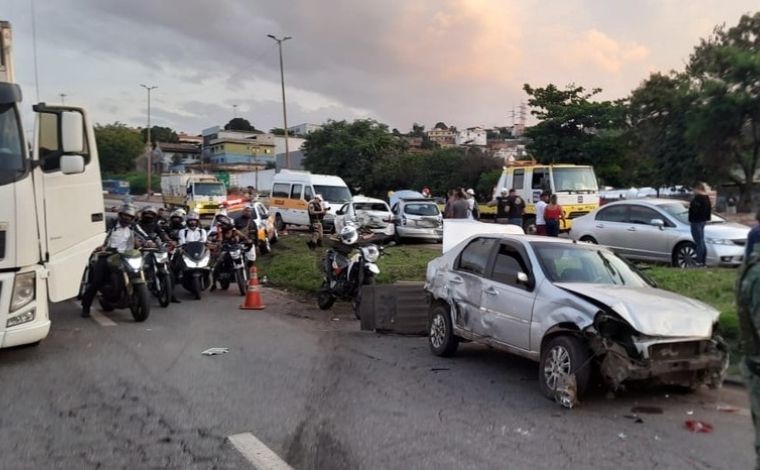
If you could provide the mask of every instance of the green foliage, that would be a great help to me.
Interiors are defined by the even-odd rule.
[[[691,90],[688,75],[672,73],[667,75],[654,73],[636,89],[632,93],[628,105],[629,121],[631,125],[629,133],[632,152],[636,153],[636,180],[656,187],[664,185],[686,184],[694,181],[711,179],[704,171],[698,156],[697,149],[687,137],[688,114],[695,104],[696,94]]]
[[[610,184],[621,184],[619,171],[624,165],[620,162],[625,154],[623,133],[619,131],[624,128],[625,118],[625,107],[621,102],[599,101],[592,101],[593,97],[602,91],[597,88],[587,92],[585,88],[571,85],[562,90],[552,84],[544,88],[534,88],[525,83],[524,89],[529,96],[529,105],[534,109],[530,112],[541,121],[526,131],[526,136],[533,140],[528,146],[528,151],[543,163],[570,163],[595,165],[598,177]]]
[[[356,120],[351,123],[344,121],[330,121],[320,129],[307,135],[303,148],[305,156],[304,165],[307,170],[317,173],[340,175],[355,193],[360,192],[366,194],[385,194],[388,188],[385,183],[377,177],[376,165],[383,159],[398,156],[404,146],[399,139],[390,134],[386,125],[373,120]]]
[[[144,140],[138,131],[128,127],[125,124],[118,122],[111,124],[95,126],[95,134],[102,173],[125,173],[133,170],[136,158],[145,151],[145,147]]]
[[[275,128],[270,129],[269,133],[279,136],[283,136],[285,135],[285,131],[284,129],[279,127],[275,127]]]
[[[172,129],[168,127],[156,126],[151,126],[151,142],[155,144],[157,142],[162,142],[173,143],[178,142],[178,137],[176,132]],[[143,142],[147,141],[147,129],[141,129],[141,135]]]
[[[407,135],[410,137],[424,137],[426,136],[425,131],[425,126],[417,123],[413,123],[411,132]]]
[[[224,127],[225,130],[250,131],[256,131],[255,127],[247,120],[243,118],[237,117],[230,120]]]
[[[130,194],[135,195],[144,195],[147,191],[147,173],[143,171],[128,171],[130,172],[118,173],[110,173],[104,172],[102,176],[105,179],[112,179],[125,180],[130,183]],[[152,190],[155,192],[160,192],[160,175],[154,173],[152,176]]]
[[[691,56],[687,72],[695,84],[699,99],[691,114],[688,133],[696,144],[708,168],[739,184],[741,198],[740,205],[747,209],[749,205],[754,175],[760,163],[760,86],[757,81],[760,76],[760,12],[750,15],[743,15],[736,26],[727,29],[723,26],[717,27],[709,38],[701,40]],[[739,175],[732,173],[732,167],[739,169]]]
[[[489,201],[493,198],[494,189],[504,170],[500,168],[487,171],[481,174],[475,187],[477,199],[481,201]]]

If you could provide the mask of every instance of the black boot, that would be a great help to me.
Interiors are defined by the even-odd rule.
[[[81,315],[82,318],[89,318],[90,316],[90,308],[88,305],[87,307],[83,306],[82,308]]]
[[[177,296],[172,296],[171,301],[173,303],[181,303],[181,301],[180,300],[175,297]]]

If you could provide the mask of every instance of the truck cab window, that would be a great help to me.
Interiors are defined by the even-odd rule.
[[[23,175],[25,170],[23,146],[24,142],[19,120],[15,107],[11,104],[0,105],[0,184],[6,184],[17,180],[17,178]]]
[[[523,189],[524,185],[524,170],[522,169],[518,169],[520,170],[515,170],[513,176],[513,183],[512,188],[517,190],[522,189]]]

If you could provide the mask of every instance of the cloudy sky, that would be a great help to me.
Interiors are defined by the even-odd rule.
[[[511,110],[526,98],[521,85],[570,84],[603,88],[605,99],[623,97],[651,72],[682,68],[699,39],[708,35],[716,24],[734,25],[742,14],[758,8],[757,0],[271,0],[35,0],[40,100],[59,103],[64,92],[68,103],[86,105],[98,123],[119,121],[134,125],[145,125],[146,93],[139,83],[159,86],[153,93],[153,123],[193,133],[231,119],[235,103],[239,114],[263,130],[282,125],[277,47],[267,34],[294,36],[284,47],[289,124],[370,117],[405,131],[416,121],[432,127],[438,120],[461,127],[477,125],[511,125]],[[17,75],[29,104],[35,99],[31,0],[2,0],[1,18],[13,22]]]

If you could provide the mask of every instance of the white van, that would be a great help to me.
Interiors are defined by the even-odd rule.
[[[324,219],[324,230],[331,230],[334,224],[335,211],[351,200],[352,196],[346,183],[339,176],[313,174],[309,172],[288,170],[282,170],[274,176],[268,207],[275,216],[275,223],[278,230],[284,230],[286,225],[309,225],[308,208],[308,202],[315,195],[320,193],[329,210]]]

